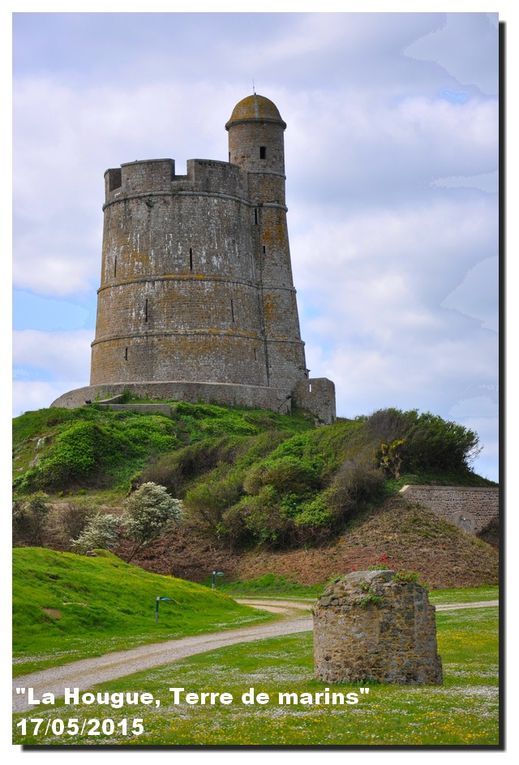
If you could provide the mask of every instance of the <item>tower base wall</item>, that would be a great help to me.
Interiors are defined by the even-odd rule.
[[[225,406],[233,406],[266,409],[283,414],[290,414],[294,405],[307,411],[315,417],[318,424],[329,424],[335,420],[335,397],[333,383],[325,378],[314,380],[305,380],[297,384],[294,390],[261,386],[221,383],[177,381],[153,382],[125,382],[87,386],[70,391],[62,395],[51,404],[52,407],[67,408],[75,408],[83,406],[87,403],[95,403],[127,392],[134,397],[154,400],[183,401],[194,403],[210,403]]]
[[[165,400],[186,401],[192,403],[211,403],[226,406],[236,406],[267,409],[285,414],[291,411],[290,391],[260,386],[220,383],[176,381],[166,382],[134,382],[92,385],[70,391],[62,395],[51,404],[52,407],[73,408],[82,406],[89,402],[94,403],[127,392],[138,398]]]

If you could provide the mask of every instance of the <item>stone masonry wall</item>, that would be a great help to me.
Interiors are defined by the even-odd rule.
[[[236,406],[268,409],[284,414],[290,413],[291,409],[290,396],[287,391],[262,386],[211,383],[207,382],[193,383],[182,381],[176,382],[151,382],[110,384],[87,386],[67,392],[54,401],[51,406],[65,408],[74,408],[82,406],[88,401],[102,400],[129,391],[134,397],[175,401],[186,401],[192,403],[211,403],[227,406]]]
[[[353,572],[329,586],[313,608],[314,626],[314,659],[316,676],[326,683],[368,681],[408,684],[438,684],[442,682],[441,661],[437,651],[435,608],[429,603],[426,589],[415,582],[400,581],[392,570]]]
[[[425,507],[459,528],[473,534],[478,534],[493,520],[499,517],[499,487],[464,487],[450,486],[408,485],[401,488],[400,493],[407,501],[419,503]]]
[[[336,417],[335,400],[335,386],[333,382],[326,378],[313,378],[301,381],[295,386],[293,394],[293,402],[296,407],[311,412],[314,416],[319,424],[329,424],[335,421]]]

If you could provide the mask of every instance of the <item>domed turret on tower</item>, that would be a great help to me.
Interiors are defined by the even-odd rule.
[[[234,108],[230,118],[225,126],[229,134],[229,161],[233,164],[237,164],[249,173],[271,173],[282,177],[283,183],[278,185],[278,192],[282,190],[282,199],[277,199],[284,204],[284,139],[283,134],[286,126],[276,105],[266,97],[257,94],[253,94],[241,100]]]
[[[230,118],[226,125],[227,130],[233,125],[238,122],[249,121],[263,121],[279,123],[286,129],[286,124],[282,119],[277,107],[270,99],[255,93],[239,101],[234,108]]]

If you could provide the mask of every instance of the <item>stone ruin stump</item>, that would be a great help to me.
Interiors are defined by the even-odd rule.
[[[326,682],[378,681],[385,683],[412,684],[442,684],[441,660],[437,651],[435,608],[429,603],[426,589],[417,583],[401,579],[391,570],[352,572],[329,585],[313,608],[314,630],[314,660],[316,676]]]

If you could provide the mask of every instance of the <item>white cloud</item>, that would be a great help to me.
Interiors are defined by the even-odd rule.
[[[483,328],[490,329],[497,333],[499,315],[496,309],[498,302],[498,265],[497,256],[481,261],[468,271],[463,281],[442,301],[442,306],[455,310],[467,316],[476,318],[480,321]]]
[[[13,381],[13,403],[12,410],[13,418],[25,412],[49,407],[51,403],[67,390],[83,386],[84,382],[70,380],[63,383],[54,382],[28,381]]]
[[[14,167],[15,237],[14,281],[16,286],[44,294],[62,296],[95,288],[100,270],[102,219],[101,207],[104,200],[104,171],[123,162],[155,156],[169,156],[177,152],[180,173],[185,159],[199,155],[199,147],[206,145],[208,156],[225,157],[226,134],[224,128],[233,98],[223,100],[205,83],[196,88],[196,98],[188,85],[162,84],[143,85],[139,88],[115,87],[78,89],[41,78],[26,78],[16,83]],[[215,111],[221,114],[220,135],[213,131],[206,117]],[[178,114],[189,115],[189,122],[178,119]],[[34,129],[35,114],[38,126],[36,135]]]
[[[478,330],[441,306],[454,307],[456,299],[446,300],[464,280],[469,269],[492,255],[495,270],[497,243],[495,209],[483,200],[478,202],[444,201],[431,205],[389,210],[375,210],[337,220],[326,220],[326,212],[311,215],[307,227],[300,220],[298,233],[292,240],[295,280],[300,292],[304,323],[326,343],[339,343],[345,335],[371,343],[393,343],[393,354],[400,356],[402,346],[428,343],[433,336],[464,336]],[[472,290],[488,291],[491,269],[481,274],[474,268]],[[487,315],[492,315],[492,305],[487,305]]]
[[[427,61],[433,60],[443,67],[459,82],[466,85],[474,85],[484,92],[495,95],[498,88],[497,65],[496,30],[498,14],[462,13],[450,13],[445,15],[445,22],[441,28],[413,42],[406,50],[406,54],[415,58]]]
[[[23,330],[13,332],[13,363],[17,368],[33,370],[46,370],[54,381],[77,379],[82,380],[81,385],[88,384],[90,361],[90,344],[93,339],[92,332],[88,330],[79,330],[67,332],[44,332],[36,330]]]

